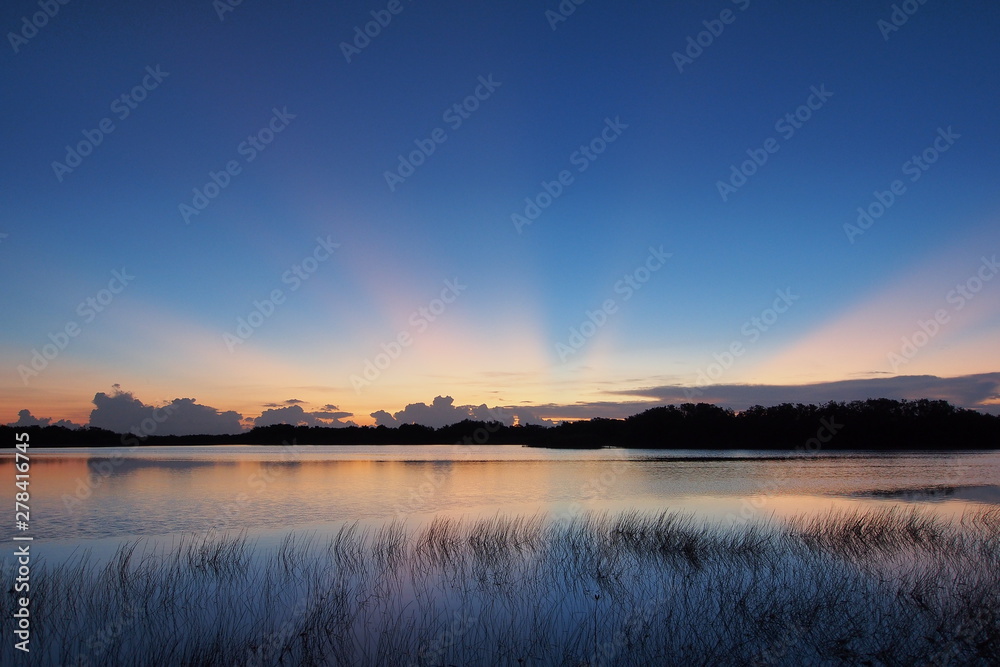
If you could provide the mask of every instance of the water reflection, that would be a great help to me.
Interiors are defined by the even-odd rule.
[[[489,516],[498,512],[570,516],[586,511],[681,509],[711,519],[767,515],[790,506],[805,512],[854,503],[879,505],[930,501],[948,514],[969,504],[1000,504],[1000,452],[891,454],[850,452],[790,457],[781,452],[731,452],[631,450],[554,451],[514,447],[409,446],[403,447],[188,447],[146,449],[130,453],[110,450],[53,450],[35,453],[32,470],[32,507],[37,539],[64,540],[154,535],[228,529],[252,531],[331,526],[350,520],[376,521],[405,516],[414,524],[439,514]],[[0,474],[11,474],[12,456],[0,458]]]

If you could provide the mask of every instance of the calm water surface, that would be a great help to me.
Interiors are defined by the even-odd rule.
[[[541,513],[557,519],[584,511],[679,510],[712,519],[759,518],[863,506],[917,506],[951,515],[986,504],[1000,504],[1000,452],[906,453],[825,452],[814,454],[693,450],[549,450],[510,446],[439,446],[291,447],[229,446],[126,449],[32,449],[31,486],[32,533],[37,541],[50,543],[53,556],[59,547],[82,546],[133,537],[169,536],[211,530],[245,530],[258,538],[292,529],[327,531],[355,519],[370,524],[403,517],[412,527],[441,512],[471,518],[503,513]],[[8,450],[0,461],[3,479],[13,479],[13,455]]]

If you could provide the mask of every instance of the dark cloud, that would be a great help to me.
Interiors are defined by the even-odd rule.
[[[23,409],[18,412],[19,418],[17,421],[9,423],[8,426],[15,427],[42,426],[59,426],[72,429],[80,428],[81,426],[70,421],[66,420],[60,420],[53,422],[51,418],[37,418],[31,415],[29,409]]]
[[[538,425],[549,426],[554,425],[555,422],[545,418],[534,408],[521,406],[498,408],[505,413],[509,413],[517,417],[518,423],[522,425]]]
[[[625,397],[643,397],[639,400],[578,402],[574,404],[541,404],[530,407],[531,414],[551,420],[570,420],[596,418],[623,418],[660,405],[706,402],[740,411],[758,403],[765,406],[787,403],[822,404],[830,401],[847,402],[872,398],[881,398],[914,400],[924,398],[945,400],[957,406],[1000,415],[1000,372],[948,378],[933,376],[910,376],[878,377],[802,385],[712,385],[696,387],[680,385],[666,385],[634,390],[610,392]],[[514,411],[521,412],[525,408],[517,407]]]
[[[422,402],[408,404],[404,409],[392,414],[384,410],[379,410],[369,415],[375,419],[376,425],[384,425],[390,427],[413,423],[438,428],[460,422],[467,419],[482,421],[494,421],[509,425],[513,424],[516,416],[521,424],[547,423],[537,415],[534,409],[521,407],[512,408],[499,406],[489,407],[485,404],[477,405],[454,405],[454,399],[450,396],[436,396],[430,406]]]
[[[383,410],[379,410],[370,414],[370,416],[375,419],[375,426],[395,426],[399,425],[393,415]]]
[[[315,426],[341,427],[354,425],[353,421],[340,421],[345,417],[352,417],[352,413],[334,410],[324,410],[313,412],[307,412],[299,405],[286,406],[266,410],[258,417],[253,420],[253,426],[266,426],[280,424]],[[329,405],[327,407],[337,407]]]
[[[302,404],[306,404],[307,402],[296,398],[292,398],[281,402],[274,402],[262,404],[264,408],[279,408],[296,405]]]
[[[830,401],[848,401],[875,398],[904,399],[942,399],[961,407],[978,408],[991,399],[996,399],[1000,390],[1000,373],[982,374],[945,378],[930,375],[859,379],[801,385],[712,385],[700,387],[664,386],[618,393],[634,396],[646,396],[663,403],[706,402],[741,410],[753,404],[772,405],[783,403],[824,403]]]
[[[123,433],[131,433],[142,436],[153,435],[208,435],[241,433],[241,415],[233,411],[222,412],[213,407],[197,404],[194,398],[175,398],[171,402],[158,406],[148,405],[134,397],[132,393],[123,391],[116,385],[113,394],[97,393],[93,400],[95,408],[91,413],[89,425]]]
[[[340,420],[344,418],[353,416],[353,413],[342,411],[332,410],[334,411],[316,411],[306,414],[312,414],[314,417],[325,420]],[[351,425],[355,422],[344,422],[344,425]]]
[[[438,428],[460,422],[467,419],[486,421],[498,421],[508,424],[513,423],[513,416],[505,414],[501,410],[488,408],[485,404],[478,406],[467,405],[455,406],[452,396],[436,396],[430,406],[422,402],[408,404],[404,409],[392,414],[382,410],[371,413],[377,425],[394,426],[412,423]]]
[[[557,404],[553,403],[534,405],[529,409],[522,407],[515,408],[518,413],[528,412],[540,420],[544,418],[548,424],[564,420],[572,420],[596,418],[604,418],[619,419],[641,412],[664,403],[654,400],[628,401],[623,402],[603,401],[582,402],[574,404]],[[525,422],[522,418],[521,423],[539,423],[536,421]],[[673,401],[678,404],[690,401]]]

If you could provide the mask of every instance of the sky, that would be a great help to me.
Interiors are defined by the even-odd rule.
[[[0,7],[5,160],[0,161],[0,279],[4,284],[0,356],[0,423],[89,423],[127,431],[169,405],[161,432],[226,432],[268,423],[350,424],[438,423],[491,413],[524,423],[631,414],[655,405],[703,400],[739,409],[758,403],[929,397],[1000,412],[1000,191],[998,187],[1000,8],[996,3],[720,0],[713,2],[348,2],[72,2],[13,0]]]

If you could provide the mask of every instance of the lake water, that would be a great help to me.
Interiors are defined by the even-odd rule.
[[[972,664],[984,645],[978,638],[994,621],[981,615],[1000,599],[1000,560],[993,545],[1000,530],[1000,514],[977,511],[1000,507],[1000,452],[904,453],[823,452],[790,456],[784,452],[618,450],[558,451],[511,446],[439,446],[375,447],[203,447],[31,450],[32,664],[348,664],[353,665],[524,664],[860,664],[888,654],[901,664]],[[775,530],[734,522],[778,521],[786,516],[885,508],[921,508],[920,515],[878,513]],[[0,665],[20,659],[8,641],[0,646]],[[13,455],[4,453],[0,473],[13,483]],[[13,571],[14,547],[0,554],[5,571]],[[14,597],[4,596],[0,612],[10,619]]]
[[[433,446],[283,447],[231,446],[124,449],[52,449],[31,451],[31,532],[53,559],[75,547],[95,547],[133,537],[156,537],[221,530],[244,530],[261,539],[299,529],[324,533],[352,520],[375,524],[400,517],[413,527],[441,514],[474,518],[504,514],[542,514],[552,519],[588,511],[679,510],[712,520],[756,519],[850,507],[912,505],[953,516],[978,505],[1000,504],[1000,452],[912,453],[825,452],[793,455],[777,451],[550,450],[512,446]],[[13,453],[5,452],[0,462],[1,479],[13,480]]]

